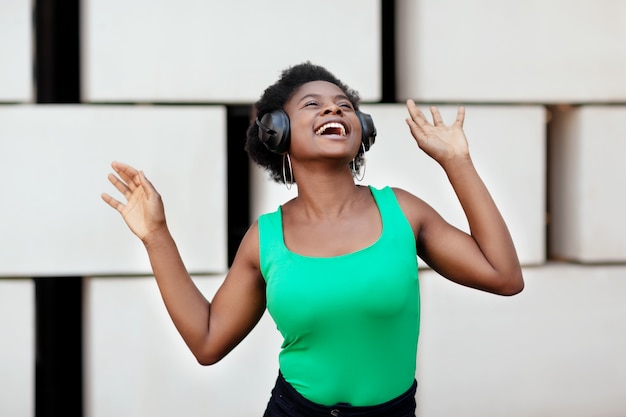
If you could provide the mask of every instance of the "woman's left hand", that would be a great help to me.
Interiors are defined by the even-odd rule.
[[[467,141],[463,129],[463,125],[465,114],[465,109],[462,105],[458,109],[456,119],[452,125],[446,125],[443,120],[441,114],[436,106],[431,106],[430,109],[433,119],[431,124],[413,100],[407,100],[407,108],[410,115],[406,120],[412,134],[420,148],[442,166],[452,159],[459,157],[469,157],[469,150]]]

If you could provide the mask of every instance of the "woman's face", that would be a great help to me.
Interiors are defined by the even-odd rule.
[[[358,152],[361,140],[361,126],[353,105],[343,91],[335,84],[324,81],[312,81],[299,87],[285,105],[285,109],[290,121],[290,130],[291,140],[289,152],[293,158],[310,158],[323,157],[340,158],[350,162]]]

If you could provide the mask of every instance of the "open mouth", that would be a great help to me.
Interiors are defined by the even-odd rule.
[[[344,126],[340,123],[336,122],[330,122],[323,125],[314,132],[318,135],[335,135],[346,136],[346,130]]]

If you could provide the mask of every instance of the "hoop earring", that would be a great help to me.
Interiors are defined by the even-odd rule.
[[[359,172],[356,171],[356,155],[355,158],[351,162],[350,166],[352,173],[353,177],[359,182],[363,180],[364,178],[365,173],[366,169],[365,148],[363,143],[361,141],[361,148],[363,152],[363,162],[359,171],[361,171],[361,175],[359,177]]]
[[[293,180],[293,174],[291,162],[290,157],[288,153],[285,153],[283,156],[282,170],[283,180],[285,184],[287,189],[290,190],[292,187],[294,181]],[[286,167],[287,163],[289,167],[290,180],[288,183],[286,176]]]

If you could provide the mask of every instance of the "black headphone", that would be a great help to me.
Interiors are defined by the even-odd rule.
[[[288,150],[290,139],[290,124],[288,116],[283,110],[279,109],[265,114],[259,119],[254,120],[259,128],[258,135],[260,140],[270,151],[280,154]],[[377,132],[373,122],[372,117],[368,114],[356,111],[358,117],[361,125],[362,134],[361,143],[367,152],[374,143]]]

